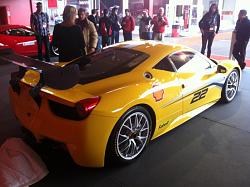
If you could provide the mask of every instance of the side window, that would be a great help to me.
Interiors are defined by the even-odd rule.
[[[27,36],[35,36],[35,33],[31,30],[23,28],[22,30],[24,31],[26,37]]]
[[[19,28],[15,29],[10,29],[6,31],[7,34],[13,36],[31,36],[35,35],[33,31],[26,29],[22,28]]]
[[[21,31],[23,30],[17,29],[9,29],[9,35],[14,36],[22,36],[25,34]]]
[[[203,58],[197,53],[196,54],[191,52],[180,52],[173,55],[170,57],[176,67],[179,73],[180,72],[194,72],[203,71],[211,67],[211,65],[207,60]],[[173,58],[171,57],[173,56]]]
[[[194,53],[190,52],[178,52],[174,54],[169,57],[171,61],[172,61],[176,68],[178,70],[188,62],[194,57]]]
[[[168,59],[167,57],[166,57],[162,59],[159,63],[154,66],[154,70],[155,69],[161,70],[174,72],[174,69],[171,63]]]

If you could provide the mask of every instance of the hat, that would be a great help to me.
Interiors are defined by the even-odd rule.
[[[148,9],[143,9],[142,13],[143,12],[144,12],[148,13]]]

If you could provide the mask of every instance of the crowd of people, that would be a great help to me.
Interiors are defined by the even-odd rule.
[[[75,7],[67,5],[63,12],[63,22],[54,26],[52,46],[58,47],[59,55],[59,61],[69,61],[81,56],[93,53],[97,50],[120,41],[119,31],[122,30],[124,41],[128,41],[133,39],[132,33],[135,28],[135,20],[131,14],[129,9],[125,9],[125,15],[121,20],[118,15],[118,7],[113,7],[110,14],[108,9],[103,9],[103,16],[100,16],[100,11],[97,9],[93,9],[90,16],[86,9],[81,8],[77,11]],[[164,37],[165,27],[168,27],[168,20],[164,13],[164,8],[160,7],[157,15],[151,18],[147,9],[143,9],[141,18],[139,21],[139,37],[143,40],[155,40],[162,41]],[[207,47],[207,57],[210,58],[211,54],[211,49],[214,38],[219,31],[220,27],[220,17],[217,5],[216,4],[212,4],[209,10],[202,18],[199,23],[199,27],[202,34],[202,42],[201,53],[204,54]],[[48,15],[42,11],[42,3],[38,2],[37,5],[37,11],[31,15],[31,27],[36,33],[38,48],[38,59],[42,60],[42,45],[44,42],[45,48],[45,60],[49,62],[50,60],[49,49],[49,22]],[[235,27],[236,37],[236,42],[233,48],[233,55],[239,63],[240,67],[244,69],[246,64],[245,63],[246,49],[250,35],[250,22],[247,16],[247,10],[241,10]]]

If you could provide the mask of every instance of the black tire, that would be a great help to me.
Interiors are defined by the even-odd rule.
[[[143,107],[139,106],[135,106],[127,111],[119,120],[115,126],[111,134],[107,148],[106,153],[106,164],[110,165],[111,164],[128,164],[132,162],[140,156],[145,149],[146,146],[150,140],[152,131],[152,120],[149,112]],[[134,133],[127,128],[127,126],[132,123],[132,130],[133,128]],[[133,126],[136,124],[136,118],[139,119],[137,127]],[[128,125],[128,119],[132,119],[131,120]],[[122,136],[127,136],[128,139],[125,141],[126,138]],[[123,153],[122,148],[124,148],[124,152]],[[128,155],[124,154],[126,151]],[[126,149],[123,147],[129,147]],[[148,126],[148,130],[146,129]],[[124,138],[124,140],[120,139]]]
[[[223,87],[221,98],[221,99],[224,103],[228,103],[232,101],[235,97],[237,93],[239,85],[239,81],[240,77],[239,78],[239,73],[235,68],[228,76]],[[230,88],[231,90],[231,91],[229,90]]]

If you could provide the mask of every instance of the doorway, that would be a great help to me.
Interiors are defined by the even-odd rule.
[[[179,24],[181,28],[181,30],[188,30],[189,28],[190,12],[190,5],[176,5],[176,12],[175,19],[178,24],[179,22]]]
[[[7,7],[0,7],[0,25],[4,25],[8,24],[8,20]]]

